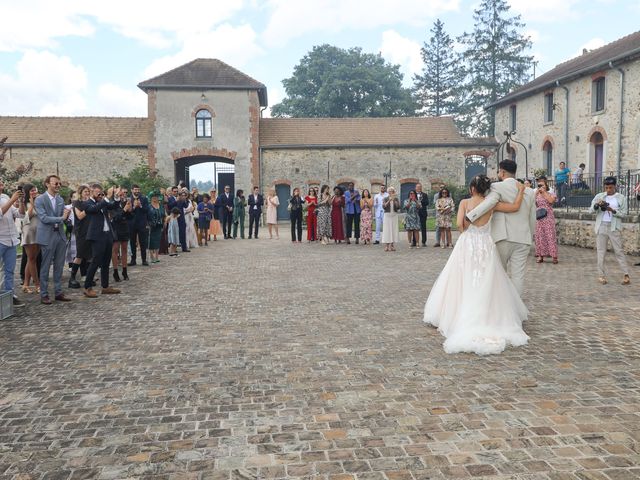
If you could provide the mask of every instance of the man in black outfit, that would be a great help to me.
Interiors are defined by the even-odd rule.
[[[180,192],[178,199],[175,205],[179,210],[180,212],[178,219],[179,234],[179,238],[182,252],[190,252],[187,246],[186,235],[186,222],[185,218],[184,211],[189,206],[188,201],[188,190],[184,187]]]
[[[109,187],[106,199],[101,185],[95,183],[91,188],[91,198],[83,204],[83,208],[86,213],[89,224],[85,240],[91,244],[92,259],[87,272],[84,287],[84,295],[89,298],[97,298],[97,293],[92,289],[94,276],[99,266],[101,270],[101,278],[102,294],[118,294],[121,290],[109,287],[109,267],[111,259],[113,242],[116,236],[109,219],[108,211],[117,208],[118,203],[114,201],[114,187]]]
[[[258,239],[258,231],[262,209],[264,202],[263,196],[259,192],[259,188],[254,186],[253,193],[248,197],[249,213],[249,239],[253,238],[252,237],[252,231],[255,238]]]
[[[133,184],[132,189],[131,203],[132,209],[132,215],[129,221],[130,244],[131,252],[131,259],[128,265],[132,266],[136,265],[136,255],[137,245],[139,245],[142,262],[142,266],[148,266],[147,257],[148,235],[148,225],[149,203],[147,198],[141,195],[140,186]]]
[[[429,195],[424,193],[422,190],[422,184],[417,182],[416,187],[416,193],[418,202],[420,205],[418,212],[420,221],[421,231],[421,242],[423,247],[427,246],[426,245],[427,239],[427,209],[429,205]],[[414,240],[413,246],[416,246]]]
[[[225,239],[231,238],[231,231],[233,212],[234,199],[231,191],[231,187],[227,185],[224,188],[224,192],[216,199],[216,205],[219,209],[219,214],[221,218],[223,234]]]

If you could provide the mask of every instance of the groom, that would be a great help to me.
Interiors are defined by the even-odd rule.
[[[511,213],[494,212],[491,221],[492,236],[505,270],[509,266],[512,282],[521,296],[524,280],[524,275],[527,258],[529,254],[536,223],[535,192],[531,189],[525,189],[525,194],[519,211]],[[467,213],[466,217],[472,223],[491,209],[500,201],[510,203],[514,202],[518,192],[517,182],[515,178],[517,167],[516,161],[508,160],[502,160],[499,165],[498,177],[501,181],[492,184],[491,189],[482,203],[474,209]]]

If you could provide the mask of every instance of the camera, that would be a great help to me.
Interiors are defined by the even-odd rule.
[[[609,208],[609,203],[605,201],[601,201],[598,205],[598,209],[599,208],[603,211],[607,211],[608,206]]]

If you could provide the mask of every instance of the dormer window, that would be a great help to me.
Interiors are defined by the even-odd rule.
[[[196,138],[212,138],[212,115],[208,110],[202,109],[196,113]]]

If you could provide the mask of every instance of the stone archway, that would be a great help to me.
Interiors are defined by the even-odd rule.
[[[212,162],[227,164],[235,167],[235,161],[238,154],[234,151],[230,151],[226,149],[200,148],[191,148],[173,152],[171,153],[174,164],[174,173],[175,185],[182,181],[187,187],[190,183],[189,168],[194,165],[203,163]],[[232,190],[235,183],[232,177],[225,177],[224,183],[231,181]],[[230,168],[228,172],[226,168],[219,173],[235,174],[234,168]],[[214,183],[218,184],[220,180],[220,175],[216,175]]]

